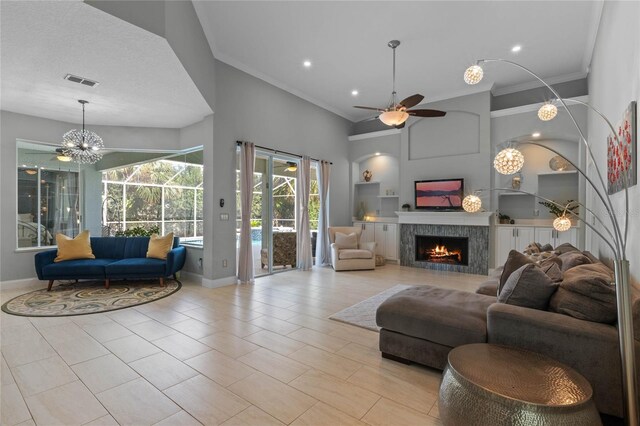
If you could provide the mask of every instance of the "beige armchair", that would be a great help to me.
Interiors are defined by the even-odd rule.
[[[329,227],[328,229],[331,246],[331,259],[333,268],[337,271],[352,270],[358,270],[375,269],[375,253],[376,243],[372,242],[360,243],[361,233],[362,231],[360,227]],[[335,244],[335,234],[338,232],[345,234],[357,233],[357,249],[353,249],[341,248]]]

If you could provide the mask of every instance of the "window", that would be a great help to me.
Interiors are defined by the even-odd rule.
[[[103,234],[118,235],[133,228],[155,229],[163,235],[172,232],[184,242],[195,245],[202,245],[203,235],[203,170],[201,155],[189,154],[109,170],[103,173],[103,207],[102,211],[104,228]]]
[[[79,173],[77,165],[62,163],[55,159],[55,147],[18,141],[17,191],[17,248],[45,247],[55,245],[55,234],[61,233],[74,238],[80,231],[80,184]]]

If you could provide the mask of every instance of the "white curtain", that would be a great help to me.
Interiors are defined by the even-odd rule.
[[[68,192],[69,205],[70,209],[68,214],[67,223],[67,230],[66,235],[74,237],[79,233],[79,227],[77,213],[79,205],[79,178],[78,173],[68,172],[67,175],[67,179],[66,188]]]
[[[242,221],[241,226],[238,269],[238,279],[244,283],[253,281],[254,277],[253,259],[251,235],[251,211],[253,195],[253,186],[254,184],[253,175],[255,163],[255,147],[253,143],[247,142],[243,142],[241,146],[240,161],[240,188],[241,210],[241,217]]]
[[[297,264],[299,269],[306,270],[311,269],[313,264],[312,258],[311,240],[309,218],[309,209],[308,209],[310,190],[310,158],[307,156],[303,156],[300,162],[300,166],[297,170],[297,195],[296,200],[298,213],[296,216],[297,222],[296,226],[297,232]]]
[[[316,264],[321,265],[326,265],[330,264],[331,258],[330,244],[328,230],[329,221],[328,220],[328,199],[330,175],[330,167],[331,163],[323,160],[319,162],[317,169],[318,188],[320,203],[320,209],[318,217],[318,232],[316,246]]]

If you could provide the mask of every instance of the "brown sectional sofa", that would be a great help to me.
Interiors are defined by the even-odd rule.
[[[601,412],[619,417],[623,416],[621,370],[617,329],[615,323],[603,323],[585,320],[561,313],[535,309],[498,302],[496,296],[502,272],[501,267],[474,293],[431,286],[418,286],[407,289],[391,297],[380,306],[377,312],[377,322],[380,327],[380,349],[384,357],[415,362],[439,369],[446,367],[448,352],[455,347],[466,344],[485,342],[517,347],[544,354],[570,366],[580,373],[591,383],[594,393],[594,401]],[[640,363],[640,291],[633,289],[633,313],[636,336],[635,352],[638,366]],[[591,262],[600,262],[586,252]],[[554,308],[553,295],[550,309]]]

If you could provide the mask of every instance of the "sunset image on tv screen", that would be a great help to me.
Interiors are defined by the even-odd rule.
[[[448,208],[455,209],[460,208],[462,201],[462,181],[458,180],[452,180],[450,181],[416,182],[416,208]]]

